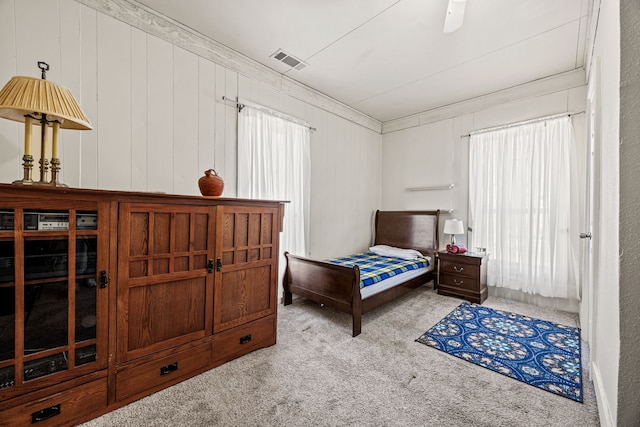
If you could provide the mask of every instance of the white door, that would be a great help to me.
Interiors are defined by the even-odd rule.
[[[582,338],[588,342],[592,352],[590,357],[594,359],[595,337],[593,328],[597,314],[597,306],[595,299],[597,292],[597,282],[594,278],[593,248],[594,241],[597,237],[594,227],[595,205],[594,195],[596,194],[595,187],[597,183],[596,177],[598,172],[596,161],[596,150],[600,142],[599,136],[600,122],[599,89],[600,63],[597,59],[589,87],[587,112],[587,135],[585,205],[584,214],[583,230],[580,234],[581,239],[582,273],[581,289],[582,293],[582,300],[580,317],[581,321]]]

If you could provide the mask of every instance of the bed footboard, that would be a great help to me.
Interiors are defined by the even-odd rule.
[[[359,286],[360,280],[360,272],[358,266],[350,267],[341,266],[322,261],[313,260],[293,255],[285,252],[287,262],[283,285],[283,302],[285,306],[292,303],[292,293],[336,309],[351,314],[353,319],[353,337],[359,335],[361,331],[362,303]]]

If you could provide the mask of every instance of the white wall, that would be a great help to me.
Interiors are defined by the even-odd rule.
[[[640,333],[637,302],[640,301],[640,289],[637,285],[637,279],[640,274],[640,265],[637,254],[640,253],[640,234],[637,213],[640,208],[640,194],[637,189],[640,173],[640,77],[638,68],[640,53],[637,48],[640,37],[640,8],[637,0],[620,0],[620,49],[621,53],[620,74],[620,185],[620,277],[619,285],[620,341],[620,354],[618,372],[618,382],[617,421],[618,425],[632,425],[640,420],[640,406],[636,403],[640,402],[640,359],[637,354],[640,349]]]
[[[382,200],[382,209],[430,209],[453,210],[452,214],[444,214],[443,219],[454,218],[463,220],[466,228],[468,224],[468,167],[469,137],[462,137],[475,130],[566,112],[584,112],[586,99],[586,85],[575,87],[541,95],[509,100],[497,102],[486,100],[485,105],[474,105],[475,112],[463,113],[447,118],[430,122],[424,116],[418,125],[391,130],[383,135]],[[577,150],[580,158],[580,176],[584,177],[584,161],[586,157],[585,114],[572,116],[576,139]],[[451,190],[407,191],[407,188],[450,185],[455,184]],[[440,243],[443,248],[450,237],[440,233]],[[466,236],[456,238],[459,243],[467,242]],[[442,230],[444,221],[440,221]]]
[[[62,130],[60,134],[62,168],[60,181],[74,187],[118,190],[153,191],[199,196],[197,181],[205,169],[214,168],[225,180],[224,196],[234,197],[236,193],[237,112],[234,104],[222,100],[223,96],[233,100],[240,97],[303,119],[318,130],[311,135],[311,256],[325,257],[365,248],[371,240],[371,219],[380,202],[380,161],[381,145],[380,124],[306,88],[297,85],[245,57],[236,56],[207,40],[121,1],[105,2],[95,0],[1,0],[0,8],[0,85],[15,75],[39,76],[37,61],[46,61],[52,66],[47,79],[70,89],[95,128],[91,131]],[[23,125],[0,119],[0,182],[8,183],[23,176],[21,166]]]

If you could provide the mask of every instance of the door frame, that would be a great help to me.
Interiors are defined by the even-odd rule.
[[[582,264],[581,281],[582,301],[581,305],[580,318],[582,333],[582,338],[588,342],[591,352],[591,358],[595,358],[596,344],[596,334],[593,326],[597,324],[597,306],[598,282],[595,276],[597,270],[595,265],[597,261],[594,256],[594,250],[598,240],[598,213],[597,208],[599,204],[599,171],[598,152],[601,142],[600,130],[601,124],[600,70],[601,66],[600,59],[596,58],[589,81],[587,97],[587,109],[586,178],[584,214],[584,233],[590,233],[591,237],[582,239],[581,250],[581,260]]]

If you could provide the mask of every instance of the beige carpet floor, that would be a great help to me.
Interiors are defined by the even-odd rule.
[[[455,308],[462,300],[437,295],[430,285],[426,285],[363,316],[363,334],[352,339],[350,316],[301,299],[294,300],[293,306],[278,306],[278,343],[273,347],[259,350],[84,424],[84,427],[127,426],[435,426],[599,426],[594,388],[589,379],[588,349],[583,341],[583,358],[584,404],[578,403],[477,366],[419,343],[414,340]],[[537,307],[490,296],[485,305],[572,326],[579,326],[577,315]]]

